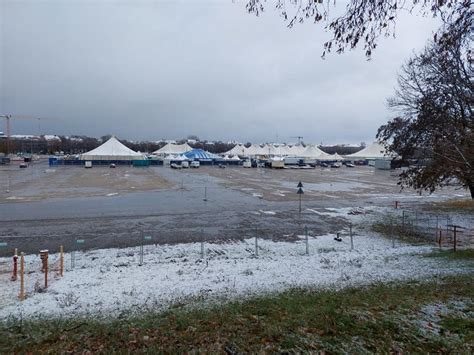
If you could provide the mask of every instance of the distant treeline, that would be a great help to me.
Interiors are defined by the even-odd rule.
[[[43,137],[25,138],[11,138],[9,145],[9,152],[13,154],[23,153],[26,154],[54,154],[59,152],[70,155],[82,154],[99,146],[111,137],[105,136],[98,138],[83,136],[75,136],[71,137],[61,136],[56,136],[60,139],[51,139],[47,140]],[[175,141],[178,145],[187,142],[193,148],[203,149],[212,153],[221,154],[233,148],[236,144],[219,141],[215,142],[201,141],[197,140],[190,143],[187,139]],[[119,140],[132,150],[147,153],[151,153],[161,148],[167,144],[166,142],[135,141]],[[350,154],[358,151],[364,147],[359,147],[339,145],[332,146],[319,146],[325,152],[331,154],[337,153],[341,155]],[[0,153],[7,153],[7,142],[6,138],[0,138]],[[251,146],[250,141],[244,146]]]

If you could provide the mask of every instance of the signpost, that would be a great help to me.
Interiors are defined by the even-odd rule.
[[[3,248],[8,246],[8,243],[6,242],[0,242],[0,248]]]

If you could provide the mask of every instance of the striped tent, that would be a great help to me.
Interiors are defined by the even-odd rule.
[[[206,161],[217,160],[222,160],[222,158],[215,154],[205,151],[201,149],[194,149],[192,150],[187,152],[182,155],[191,160],[197,160],[201,161],[202,160]]]

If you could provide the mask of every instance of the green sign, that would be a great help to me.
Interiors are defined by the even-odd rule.
[[[0,247],[7,247],[8,245],[8,243],[6,242],[0,242]]]
[[[144,240],[150,240],[153,238],[150,236],[144,236]]]
[[[76,243],[79,244],[84,244],[85,240],[84,242],[84,239],[80,239],[76,240]]]

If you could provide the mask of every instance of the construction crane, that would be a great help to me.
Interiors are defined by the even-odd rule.
[[[302,142],[303,136],[295,136],[293,137],[288,137],[291,138],[297,138],[298,140],[298,144],[301,144]]]
[[[54,120],[54,118],[33,117],[27,116],[22,116],[7,114],[0,114],[0,118],[6,119],[5,120],[5,132],[7,139],[7,156],[10,152],[10,148],[11,130],[11,120],[14,119],[34,120],[38,120],[38,135],[41,135],[41,121],[44,120]]]

